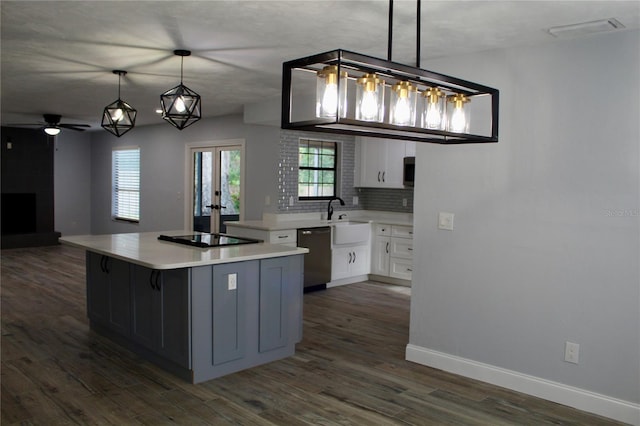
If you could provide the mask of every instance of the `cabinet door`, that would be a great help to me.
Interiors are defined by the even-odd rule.
[[[390,242],[390,237],[376,237],[374,240],[373,252],[371,269],[371,273],[379,275],[388,276],[389,274],[389,264]]]
[[[158,350],[161,355],[182,366],[190,368],[191,359],[190,322],[190,278],[188,269],[178,269],[159,272],[161,279],[157,282],[160,287],[159,295],[162,301],[156,305],[160,308],[159,316],[159,323]]]
[[[160,278],[157,271],[142,266],[134,265],[132,276],[132,336],[133,340],[151,350],[156,350],[157,327],[159,322],[156,305],[158,302],[157,287],[160,282]]]
[[[86,258],[87,266],[87,306],[88,316],[91,320],[126,336],[130,335],[130,287],[129,264],[123,261],[95,253],[87,252]]]
[[[404,188],[403,178],[403,174],[405,151],[405,142],[397,140],[385,140],[386,143],[384,149],[384,167],[383,165],[384,174],[383,187],[388,188]]]
[[[288,314],[286,307],[290,306],[290,287],[288,258],[273,258],[260,261],[259,306],[259,352],[265,352],[282,347],[288,344]]]
[[[246,353],[248,327],[247,320],[247,294],[250,283],[246,271],[250,262],[233,263],[216,265],[212,267],[212,326],[213,334],[212,349],[213,355],[212,364],[217,365],[243,358]]]
[[[352,260],[353,255],[352,255],[350,247],[333,249],[332,250],[332,268],[331,279],[335,280],[343,278],[348,277],[350,272],[350,267]]]
[[[359,160],[360,180],[359,186],[364,187],[384,187],[383,174],[384,170],[385,140],[377,138],[363,137],[359,137],[356,142],[359,146],[357,162]]]
[[[130,293],[130,264],[121,260],[107,257],[105,262],[108,279],[109,299],[108,298],[109,312],[109,324],[110,328],[122,335],[129,336],[131,328]]]
[[[370,259],[369,246],[360,246],[356,247],[353,247],[351,251],[352,255],[352,260],[350,270],[350,276],[354,276],[368,274],[370,271]]]
[[[104,264],[106,256],[90,252],[86,252],[87,290],[87,312],[88,316],[91,320],[106,326],[109,322],[109,308],[108,304],[109,298],[109,289],[108,276],[105,272]]]

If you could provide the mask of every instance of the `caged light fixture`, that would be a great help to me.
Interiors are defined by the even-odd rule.
[[[201,109],[200,107],[201,101],[200,95],[187,87],[183,83],[183,65],[184,57],[192,55],[190,50],[174,50],[174,54],[181,57],[181,79],[179,85],[165,92],[160,96],[162,113],[162,118],[164,119],[180,130],[181,130],[201,119]]]
[[[412,67],[391,61],[392,40],[393,0],[389,0],[388,59],[384,60],[340,49],[290,61],[283,63],[282,128],[400,139],[444,144],[498,142],[499,91],[493,88],[420,68],[420,13],[421,1],[417,0],[417,67]],[[316,98],[313,102],[310,88],[316,83]],[[388,88],[390,96],[384,96]]]
[[[113,73],[118,75],[118,99],[104,108],[102,119],[102,127],[106,130],[118,137],[123,135],[134,127],[137,114],[137,111],[127,103],[121,100],[120,95],[120,87],[121,77],[127,74],[127,72],[122,70],[113,70]]]

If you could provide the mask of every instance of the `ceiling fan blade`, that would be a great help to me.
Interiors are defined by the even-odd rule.
[[[68,124],[62,123],[57,125],[59,126],[57,127],[64,128],[79,131],[83,131],[87,128],[88,128],[92,127],[90,125],[80,124]]]

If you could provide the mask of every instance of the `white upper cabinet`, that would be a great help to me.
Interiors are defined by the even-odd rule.
[[[356,137],[356,162],[354,181],[356,187],[395,188],[404,188],[403,181],[403,160],[405,156],[412,156],[415,151],[415,142],[367,137]]]

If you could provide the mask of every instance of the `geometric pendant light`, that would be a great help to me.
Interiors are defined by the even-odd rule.
[[[183,85],[183,61],[185,56],[190,56],[192,51],[186,50],[174,50],[174,54],[181,57],[181,77],[179,85],[165,92],[160,96],[162,112],[162,118],[164,119],[180,130],[181,130],[201,119],[201,111],[200,104],[201,100],[200,95]]]
[[[120,99],[120,78],[128,72],[120,70],[113,70],[113,73],[119,75],[118,92],[118,99],[104,108],[102,119],[102,127],[106,130],[118,137],[123,135],[134,127],[137,114],[137,111],[128,104]]]

